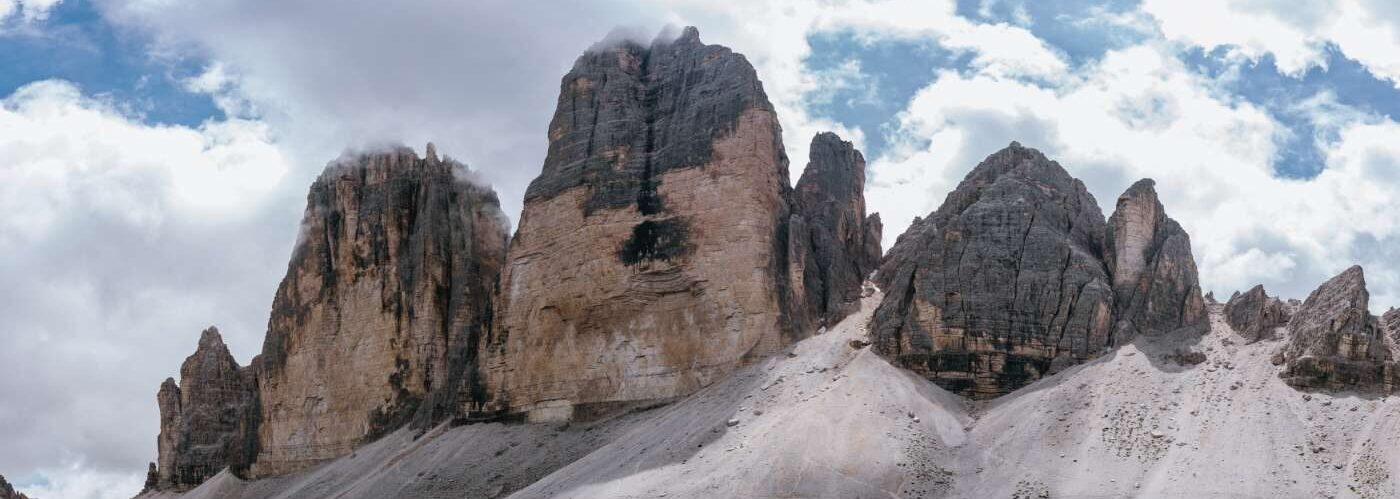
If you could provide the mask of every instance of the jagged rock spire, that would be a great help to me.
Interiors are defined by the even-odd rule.
[[[1337,390],[1349,389],[1376,390],[1388,393],[1400,385],[1400,373],[1396,369],[1379,320],[1369,312],[1369,296],[1363,270],[1360,266],[1353,266],[1323,284],[1311,293],[1289,322],[1289,341],[1277,355],[1275,361],[1286,365],[1280,376],[1289,384],[1299,388]]]
[[[1207,328],[1208,317],[1198,281],[1197,269],[1192,255],[1190,238],[1175,220],[1168,217],[1158,198],[1153,179],[1143,179],[1133,184],[1118,200],[1116,208],[1108,223],[1108,232],[1105,238],[1105,260],[1112,276],[1115,295],[1115,321],[1114,344],[1124,344],[1140,333],[1152,334],[1177,331],[1184,328],[1201,333]]]

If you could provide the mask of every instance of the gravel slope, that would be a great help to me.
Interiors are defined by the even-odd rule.
[[[1396,497],[1395,476],[1400,475],[1400,401],[1350,394],[1301,393],[1282,383],[1269,359],[1284,339],[1245,345],[1223,322],[1219,305],[1212,307],[1212,330],[1201,338],[1144,337],[1104,357],[1042,380],[1015,393],[986,403],[970,403],[890,365],[861,344],[865,324],[881,296],[876,292],[865,299],[861,311],[829,331],[796,344],[790,353],[761,361],[680,402],[590,425],[476,425],[438,429],[416,440],[406,432],[397,433],[344,458],[297,476],[247,483],[224,474],[183,496],[189,498],[256,497],[398,497],[625,498],[682,497],[980,498],[1103,497],[1184,498]],[[1199,352],[1198,364],[1176,360],[1186,352]]]

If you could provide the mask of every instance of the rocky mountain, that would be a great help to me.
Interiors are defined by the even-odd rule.
[[[523,213],[503,273],[499,321],[488,350],[491,414],[519,414],[533,422],[587,419],[628,407],[669,401],[720,380],[744,362],[762,357],[811,332],[822,317],[840,317],[839,308],[859,294],[860,276],[878,249],[878,221],[866,222],[862,194],[864,164],[858,153],[833,135],[818,136],[804,199],[841,203],[821,208],[810,221],[792,190],[778,120],[750,63],[722,46],[702,44],[696,29],[686,28],[677,39],[659,38],[647,46],[629,40],[594,48],[580,57],[562,82],[542,172],[527,188]]]
[[[187,358],[180,369],[182,387],[169,377],[161,386],[157,397],[161,416],[161,429],[158,439],[159,460],[153,482],[147,488],[180,489],[196,486],[232,464],[248,462],[248,446],[254,439],[252,417],[255,410],[256,384],[255,374],[251,368],[241,368],[234,360],[217,329],[212,327],[202,331],[196,352]]]
[[[1285,366],[1281,375],[1288,384],[1305,389],[1343,390],[1356,389],[1389,393],[1400,386],[1400,377],[1379,320],[1369,312],[1369,296],[1362,267],[1354,266],[1324,283],[1306,299],[1288,324],[1289,339],[1274,361]]]
[[[1189,237],[1176,221],[1166,216],[1165,211],[1157,196],[1154,180],[1144,179],[1135,183],[1118,199],[1115,211],[1109,220],[1104,259],[1113,278],[1115,328],[1113,339],[1116,344],[1122,344],[1140,333],[1151,334],[1173,332],[1187,328],[1199,333],[1207,327],[1207,314],[1200,288]]]
[[[1257,285],[1244,293],[1235,293],[1225,305],[1224,310],[1225,320],[1234,330],[1248,341],[1252,342],[1274,338],[1275,330],[1288,324],[1292,315],[1291,307],[1278,298],[1267,296],[1263,285]]]
[[[248,367],[238,367],[214,328],[204,331],[196,352],[182,366],[180,383],[168,378],[157,394],[161,412],[159,459],[147,488],[173,491],[197,485],[226,467],[240,476],[262,477],[290,472],[349,453],[356,447],[416,419],[425,426],[460,413],[482,390],[475,354],[491,323],[492,299],[505,253],[508,222],[500,211],[496,195],[461,164],[438,156],[431,143],[423,159],[407,148],[350,155],[331,163],[311,187],[297,245],[286,275],[276,293],[263,350]]]
[[[893,361],[924,376],[948,390],[978,399],[1001,396],[1062,368],[1088,360],[1140,334],[1204,329],[1206,314],[1188,238],[1178,224],[1166,216],[1150,179],[1136,183],[1118,201],[1117,209],[1107,225],[1096,202],[1081,182],[1039,152],[1014,142],[976,166],[931,216],[916,220],[885,257],[875,279],[887,295],[871,322],[876,349]]]
[[[3,476],[0,476],[0,499],[30,499],[29,497],[16,491],[11,484],[6,481]]]
[[[803,277],[808,310],[817,315],[823,324],[835,324],[858,307],[862,284],[878,266],[882,255],[881,242],[883,227],[878,213],[866,215],[864,199],[865,163],[863,156],[852,144],[829,132],[819,134],[813,139],[809,149],[811,159],[795,187],[797,204],[808,231],[808,242],[817,265],[805,265]]]

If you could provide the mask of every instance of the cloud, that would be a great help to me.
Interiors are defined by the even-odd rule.
[[[0,252],[0,273],[6,281],[0,295],[0,392],[6,402],[0,405],[0,467],[13,481],[36,480],[40,497],[129,497],[153,454],[158,422],[155,399],[158,380],[174,375],[181,359],[192,351],[201,329],[215,323],[224,329],[244,363],[259,346],[281,263],[288,257],[296,225],[269,223],[297,216],[279,210],[304,194],[282,182],[289,167],[263,123],[235,119],[209,122],[197,128],[146,125],[122,113],[116,105],[91,97],[64,81],[41,81],[22,87],[0,101]]]
[[[1274,55],[1280,70],[1298,77],[1311,67],[1326,66],[1325,46],[1333,43],[1349,58],[1359,61],[1375,76],[1388,79],[1400,89],[1400,11],[1393,2],[1382,0],[1342,0],[1310,2],[1274,2],[1258,0],[1233,0],[1214,2],[1184,2],[1168,0],[1144,0],[1141,10],[1156,19],[1163,34],[1168,39],[1209,49],[1225,47],[1255,61],[1266,54]]]
[[[1390,119],[1367,115],[1338,104],[1325,92],[1295,106],[1335,133],[1337,140],[1320,144],[1327,167],[1313,180],[1293,180],[1276,177],[1271,164],[1288,131],[1266,111],[1218,91],[1214,82],[1187,70],[1166,45],[1146,44],[1108,52],[1103,59],[1086,67],[1081,77],[1058,87],[985,75],[944,71],[915,97],[899,119],[900,150],[871,162],[873,177],[867,196],[870,208],[886,214],[888,247],[911,218],[931,212],[959,179],[986,155],[1014,140],[1039,148],[1085,180],[1107,215],[1119,194],[1136,178],[1154,177],[1168,212],[1189,230],[1205,287],[1223,296],[1260,282],[1287,296],[1302,297],[1325,278],[1355,262],[1369,266],[1377,310],[1400,303],[1400,287],[1386,255],[1364,251],[1359,241],[1376,241],[1372,246],[1394,246],[1400,239],[1392,214],[1400,207],[1400,175],[1387,172],[1400,163],[1400,126]]]
[[[51,10],[63,0],[0,0],[0,33],[4,33],[5,23],[12,23],[29,24],[47,19]]]

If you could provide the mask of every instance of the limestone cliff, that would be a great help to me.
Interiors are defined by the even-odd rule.
[[[1335,390],[1350,389],[1389,392],[1393,391],[1400,379],[1379,320],[1369,312],[1369,297],[1362,267],[1353,266],[1313,291],[1293,316],[1288,326],[1289,340],[1275,360],[1285,365],[1281,375],[1285,382],[1298,388]]]
[[[168,490],[186,489],[197,485],[221,471],[244,452],[244,439],[248,437],[245,424],[251,410],[256,410],[254,399],[256,389],[251,371],[238,365],[223,342],[217,328],[211,327],[202,332],[196,351],[185,360],[180,370],[180,384],[169,378],[162,384],[157,397],[161,418],[160,433],[158,437],[158,459],[153,482],[148,484],[149,488]]]
[[[865,164],[863,156],[852,145],[828,131],[814,136],[810,149],[810,161],[796,185],[797,205],[808,232],[811,264],[805,266],[803,279],[808,309],[825,324],[836,324],[858,305],[862,284],[877,267],[882,254],[880,243],[882,228],[878,214],[866,215],[864,202]]]
[[[406,148],[354,155],[332,163],[310,188],[299,240],[286,275],[276,294],[258,371],[260,412],[254,475],[280,474],[348,453],[357,445],[402,425],[424,410],[430,420],[455,414],[465,392],[480,391],[476,376],[476,345],[490,323],[491,299],[507,241],[506,224],[494,191],[477,184],[465,166],[449,159],[439,159],[430,144],[425,159]]]
[[[1234,331],[1250,342],[1272,339],[1277,328],[1287,325],[1291,318],[1292,313],[1289,307],[1278,298],[1268,296],[1262,285],[1257,285],[1244,293],[1235,293],[1226,304],[1224,308],[1225,319]]]
[[[1108,269],[1102,260],[1106,230],[1103,214],[1083,184],[1041,153],[1014,143],[976,166],[931,216],[917,220],[898,240],[879,268],[877,283],[887,292],[870,325],[876,350],[886,357],[950,390],[974,398],[990,398],[1010,392],[1049,373],[1052,369],[1077,363],[1099,354],[1110,343],[1114,294]]]
[[[751,65],[744,57],[720,46],[702,44],[695,28],[686,28],[677,39],[658,38],[648,46],[629,41],[595,47],[580,57],[561,83],[557,108],[548,130],[549,150],[540,174],[529,186],[521,219],[503,272],[499,321],[487,352],[492,399],[486,410],[494,414],[524,414],[533,421],[582,419],[619,408],[673,399],[719,380],[745,360],[769,353],[811,330],[816,318],[806,308],[805,266],[810,258],[805,222],[795,206],[777,117]]]
[[[1190,238],[1175,220],[1168,217],[1156,194],[1154,181],[1143,179],[1134,184],[1118,199],[1116,208],[1108,223],[1104,258],[1113,280],[1115,311],[1114,344],[1123,344],[1138,334],[1154,334],[1188,329],[1195,332],[1204,332],[1208,326],[1207,312],[1198,281],[1198,274],[1191,250]]]

